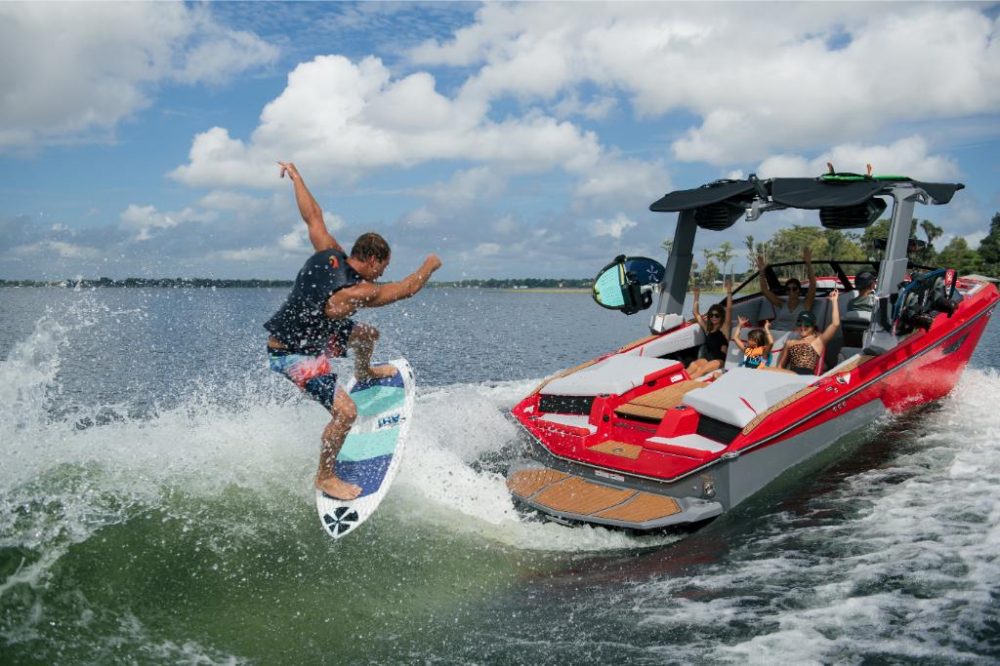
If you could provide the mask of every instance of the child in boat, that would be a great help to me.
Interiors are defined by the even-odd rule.
[[[770,331],[770,320],[765,320],[763,328],[755,328],[748,333],[747,341],[743,342],[739,336],[739,330],[750,322],[746,316],[739,316],[737,325],[733,328],[730,338],[743,352],[743,358],[739,366],[754,369],[770,365],[770,354],[774,341]]]
[[[726,285],[727,296],[725,308],[718,304],[714,304],[709,308],[704,318],[699,311],[699,300],[700,292],[699,288],[694,288],[693,315],[705,334],[705,340],[699,351],[700,357],[691,363],[687,368],[688,376],[693,379],[709,373],[721,368],[726,358],[729,343],[728,332],[730,327],[732,307],[732,283],[727,280]]]
[[[781,353],[778,364],[778,369],[804,375],[812,375],[822,373],[822,359],[824,358],[826,346],[835,335],[840,326],[840,317],[838,305],[839,292],[835,289],[828,295],[832,305],[831,323],[821,333],[818,329],[815,315],[811,311],[800,312],[796,322],[796,328],[800,337],[787,343]]]

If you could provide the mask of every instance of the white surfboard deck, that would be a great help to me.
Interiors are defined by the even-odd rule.
[[[412,370],[405,358],[388,361],[399,371],[391,377],[359,384],[353,377],[345,387],[357,406],[357,418],[337,457],[336,472],[339,478],[362,487],[362,494],[354,500],[338,500],[316,489],[316,504],[322,525],[331,537],[338,539],[350,533],[374,513],[386,494],[399,469],[415,398],[415,384]]]

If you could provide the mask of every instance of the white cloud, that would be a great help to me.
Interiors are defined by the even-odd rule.
[[[846,144],[837,146],[812,159],[797,155],[786,154],[773,156],[765,160],[758,166],[757,175],[763,178],[780,177],[799,177],[804,174],[819,175],[827,172],[827,163],[832,163],[838,172],[865,173],[867,165],[872,164],[874,174],[904,175],[920,180],[951,180],[959,177],[959,167],[954,160],[945,156],[929,154],[927,141],[919,136],[911,136],[887,145]]]
[[[501,165],[507,172],[531,172],[559,167],[578,170],[594,163],[602,152],[595,135],[571,124],[539,113],[494,122],[486,116],[487,107],[463,98],[448,99],[435,90],[433,77],[421,72],[394,81],[380,59],[369,57],[356,64],[341,56],[321,56],[297,66],[289,75],[286,89],[263,109],[260,123],[248,142],[232,138],[226,128],[214,127],[196,136],[189,152],[189,163],[172,171],[173,178],[193,186],[275,186],[274,159],[292,159],[311,179],[356,178],[366,170],[390,166],[408,166],[432,160],[470,160]]]
[[[984,238],[988,235],[988,231],[984,230],[981,230],[964,236],[964,238],[970,247],[974,249],[978,248]],[[944,244],[939,247],[943,250]]]
[[[141,206],[131,204],[120,215],[123,228],[138,232],[133,240],[140,241],[150,240],[153,230],[161,229],[169,229],[183,223],[205,218],[204,214],[200,215],[190,208],[186,208],[176,213],[164,213],[158,212],[153,205]]]
[[[492,202],[504,193],[507,185],[507,178],[500,170],[482,167],[456,171],[448,180],[427,187],[415,189],[415,193],[424,196],[437,207],[452,210],[461,210],[481,202]]]
[[[620,239],[625,231],[633,227],[638,226],[636,222],[628,218],[625,214],[620,213],[610,220],[599,219],[594,221],[590,224],[590,230],[594,236],[608,236],[616,239]]]
[[[617,203],[651,199],[671,190],[670,178],[663,163],[659,161],[651,162],[628,158],[619,158],[614,155],[606,155],[586,171],[576,188],[573,195],[586,200],[587,207],[593,205],[595,201]]]
[[[438,215],[427,208],[422,206],[408,213],[401,219],[401,223],[405,226],[414,229],[428,229],[437,226],[439,220]]]
[[[501,251],[501,245],[494,243],[482,243],[477,245],[474,251],[476,256],[483,257],[497,256]]]
[[[416,233],[414,240],[419,236],[425,241],[428,237],[426,231],[452,231],[452,241],[458,236],[481,241],[490,228],[504,235],[510,233],[517,225],[509,215],[494,224],[489,221],[493,219],[492,208],[508,189],[508,178],[503,169],[483,166],[454,172],[449,179],[425,186],[410,189],[406,193],[422,197],[427,202],[401,216],[400,223],[407,230]]]
[[[0,86],[5,92],[0,98],[0,151],[31,151],[48,143],[91,140],[104,137],[123,119],[148,105],[151,86],[168,80],[186,83],[217,83],[247,69],[273,61],[278,51],[253,35],[229,30],[214,23],[206,9],[181,3],[0,3]]]
[[[280,237],[278,243],[278,247],[285,252],[306,256],[313,250],[309,240],[307,228],[303,225],[296,226],[296,228]]]
[[[599,95],[588,101],[582,101],[576,91],[571,91],[568,95],[554,105],[553,110],[557,117],[567,117],[575,115],[582,116],[590,120],[604,120],[618,104],[617,98],[611,95]]]
[[[24,245],[14,248],[12,254],[31,257],[42,255],[55,255],[63,259],[86,260],[93,260],[103,256],[102,251],[97,248],[85,245],[53,240],[48,240],[28,245]]]
[[[269,198],[261,198],[229,190],[213,190],[199,199],[199,205],[206,208],[223,211],[248,211],[258,214],[265,214],[279,212],[288,212],[289,206],[287,197],[280,198],[276,195]]]
[[[964,117],[1000,109],[1000,20],[974,6],[956,4],[758,3],[731,4],[651,3],[589,4],[586,13],[571,3],[523,3],[510,5],[489,4],[478,12],[476,24],[458,31],[450,42],[427,42],[409,53],[415,64],[482,66],[466,83],[462,93],[485,104],[508,95],[545,103],[556,95],[572,100],[577,88],[590,84],[623,92],[641,117],[660,117],[678,110],[695,114],[701,119],[671,145],[676,159],[724,165],[756,159],[771,152],[809,148],[821,143],[871,140],[895,122]]]
[[[510,235],[516,232],[519,227],[517,221],[513,215],[504,215],[492,223],[491,227],[494,232],[501,235]]]

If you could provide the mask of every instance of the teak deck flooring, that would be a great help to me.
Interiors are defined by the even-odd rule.
[[[690,391],[706,386],[702,381],[686,380],[658,390],[640,396],[627,403],[621,405],[615,409],[616,413],[622,416],[628,416],[657,421],[662,420],[665,412],[679,405],[684,395]]]
[[[516,496],[533,504],[547,508],[558,513],[573,514],[583,517],[589,516],[632,523],[642,523],[679,513],[682,509],[675,499],[646,492],[610,487],[551,469],[535,469],[516,472],[507,481],[508,488]]]
[[[638,458],[642,451],[642,447],[637,445],[627,443],[613,440],[607,440],[589,448],[590,450],[626,458],[634,460]]]

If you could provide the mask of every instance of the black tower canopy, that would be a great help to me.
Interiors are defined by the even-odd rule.
[[[928,183],[895,176],[875,177],[850,174],[834,174],[813,178],[778,178],[762,181],[753,176],[744,180],[719,180],[696,188],[671,192],[649,206],[653,212],[677,212],[692,211],[698,227],[713,230],[723,230],[735,223],[755,201],[767,205],[768,209],[793,208],[820,211],[821,224],[829,228],[862,228],[874,223],[886,208],[886,203],[879,197],[890,196],[896,187],[909,187],[928,204],[948,204],[956,191],[965,188],[962,183]]]
[[[694,210],[694,218],[699,227],[719,231],[731,226],[743,215],[754,198],[757,184],[748,180],[719,180],[694,189],[671,192],[652,204],[649,209],[655,212],[679,212],[689,210]]]

